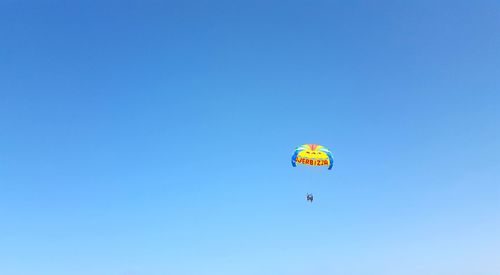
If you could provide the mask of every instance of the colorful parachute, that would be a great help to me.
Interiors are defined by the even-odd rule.
[[[333,165],[333,158],[331,152],[325,147],[320,145],[314,144],[305,144],[296,148],[291,160],[292,165],[294,168],[298,164],[314,166],[328,166],[328,169],[331,170]]]

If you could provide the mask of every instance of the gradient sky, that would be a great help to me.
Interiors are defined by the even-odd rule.
[[[0,274],[17,275],[256,275],[335,275],[499,275],[500,269],[500,3],[496,1],[61,1],[0,0]],[[290,166],[290,158],[296,145],[315,142],[330,147],[336,161],[333,169]],[[315,193],[314,204],[305,202],[306,192]]]

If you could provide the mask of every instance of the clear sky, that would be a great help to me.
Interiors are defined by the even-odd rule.
[[[332,275],[499,275],[500,267],[500,1],[308,1],[44,1],[0,0],[0,275],[256,275]],[[313,142],[330,147],[336,161],[334,168],[291,167],[290,158],[296,145]],[[304,197],[309,191],[315,195],[315,202],[309,205]]]

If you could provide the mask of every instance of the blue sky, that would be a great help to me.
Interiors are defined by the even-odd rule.
[[[268,1],[42,1],[0,0],[0,273],[14,275],[88,275],[241,274],[444,275],[471,274],[492,275],[500,273],[500,3],[496,1]],[[320,143],[330,148],[336,161],[333,171],[289,165],[293,148],[304,143]],[[307,192],[315,193],[315,203],[308,204],[304,197]]]

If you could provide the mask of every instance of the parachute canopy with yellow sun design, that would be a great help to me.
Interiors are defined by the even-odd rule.
[[[305,144],[296,148],[291,160],[292,166],[296,167],[297,163],[299,164],[313,166],[328,166],[328,169],[331,170],[333,165],[333,158],[331,153],[326,147],[316,144]]]

